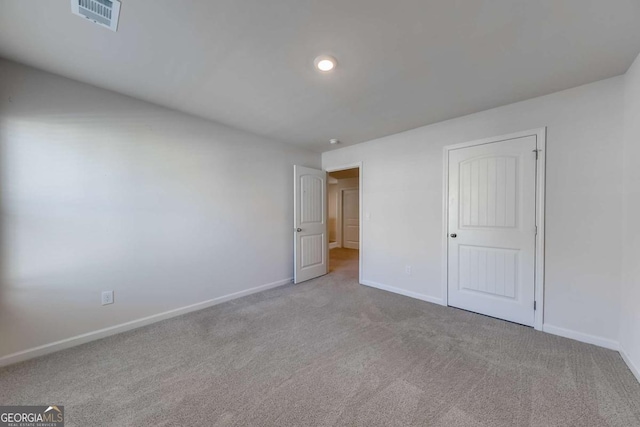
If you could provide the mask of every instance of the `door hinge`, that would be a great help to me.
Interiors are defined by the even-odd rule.
[[[534,312],[537,308],[537,303],[535,300],[533,304]]]
[[[539,151],[541,150],[537,149],[533,149],[535,150],[531,150],[535,153],[536,159],[537,161],[539,158]]]
[[[535,234],[537,237],[538,233],[538,227],[539,226],[535,225]]]

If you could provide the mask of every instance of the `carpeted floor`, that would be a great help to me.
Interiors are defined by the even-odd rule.
[[[469,426],[640,426],[640,386],[616,352],[534,331],[522,326],[357,285],[357,251],[332,249],[332,274],[309,282],[271,290],[0,370],[0,404],[64,404],[68,426],[246,426],[378,425]]]

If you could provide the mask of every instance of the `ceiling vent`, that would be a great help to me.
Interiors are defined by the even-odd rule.
[[[71,0],[72,13],[86,18],[97,24],[107,28],[115,32],[117,29],[120,7],[120,1],[116,0]]]

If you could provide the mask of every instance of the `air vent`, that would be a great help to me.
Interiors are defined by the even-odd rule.
[[[72,13],[86,18],[97,24],[107,28],[113,31],[117,31],[118,20],[120,8],[120,1],[116,0],[71,0]]]

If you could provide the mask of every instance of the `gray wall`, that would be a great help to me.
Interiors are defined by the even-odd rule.
[[[2,238],[0,300],[0,356],[35,347],[170,310],[287,279],[292,276],[293,164],[320,167],[320,155],[279,143],[10,62],[0,60],[0,201]],[[101,307],[100,301],[101,290],[115,290],[115,305]]]
[[[620,343],[622,352],[629,364],[633,366],[634,373],[640,381],[640,220],[640,109],[640,55],[625,76],[625,125],[624,148],[624,191],[625,197],[623,231],[622,229],[624,259],[621,309]]]

